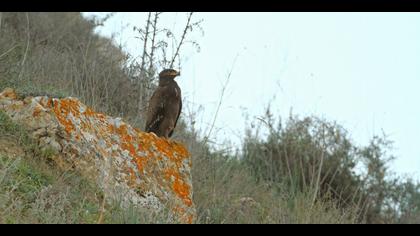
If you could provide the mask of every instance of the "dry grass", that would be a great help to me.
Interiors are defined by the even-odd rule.
[[[136,28],[140,32],[148,32],[150,41],[145,44],[144,62],[135,64],[134,58],[121,51],[112,40],[101,37],[93,33],[98,22],[85,20],[79,13],[1,13],[0,18],[0,90],[6,87],[13,87],[22,95],[75,96],[96,110],[114,116],[120,116],[142,130],[147,102],[155,86],[154,76],[161,62],[157,51],[164,50],[163,62],[174,62],[176,58],[166,60],[165,48],[156,49],[158,45],[165,45],[156,37],[158,13],[151,14],[147,23],[149,30]],[[275,132],[262,141],[252,135],[244,138],[244,149],[251,147],[249,154],[250,159],[244,160],[242,155],[211,149],[207,143],[212,130],[208,131],[205,140],[201,139],[194,129],[194,117],[182,117],[177,127],[175,137],[186,144],[193,157],[193,167],[192,172],[195,203],[198,215],[197,223],[360,223],[357,206],[341,207],[336,197],[330,197],[322,186],[325,181],[324,176],[333,176],[336,184],[342,181],[346,183],[347,177],[337,178],[335,163],[326,161],[322,157],[323,149],[304,138],[297,142],[301,136],[284,136],[284,140],[279,140]],[[117,202],[105,203],[103,193],[93,184],[81,178],[74,172],[62,172],[48,162],[48,153],[40,152],[21,127],[11,122],[0,112],[0,140],[7,135],[9,143],[14,143],[23,150],[18,156],[11,156],[6,152],[0,153],[0,223],[113,223],[171,223],[168,212],[151,213],[134,206],[125,209]],[[404,209],[414,209],[406,214],[407,222],[416,218],[418,197],[411,200]],[[337,152],[329,157],[345,158],[347,144],[341,141],[340,146],[344,152]],[[410,196],[418,196],[417,186],[410,186]],[[289,166],[283,165],[276,170],[274,164],[283,163],[285,157]],[[199,22],[192,23],[188,17],[187,26],[199,27]],[[380,189],[380,183],[372,178],[371,185]],[[346,167],[340,170],[346,171],[353,162],[344,160]],[[330,141],[323,138],[321,132],[318,141]],[[302,134],[298,129],[289,134]],[[179,59],[180,46],[175,48]],[[306,128],[304,122],[299,127]],[[300,155],[300,160],[293,153]]]
[[[193,171],[194,193],[194,202],[196,203],[198,214],[198,223],[212,223],[221,224],[225,223],[229,224],[236,223],[258,223],[262,224],[271,223],[335,223],[357,223],[356,210],[349,209],[345,210],[339,208],[330,200],[311,202],[313,192],[302,192],[294,193],[286,187],[279,184],[270,184],[256,180],[250,169],[240,161],[216,155],[208,155],[207,157],[195,158]]]

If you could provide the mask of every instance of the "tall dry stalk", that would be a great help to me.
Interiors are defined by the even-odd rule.
[[[151,20],[150,22],[152,12],[149,12],[148,15],[146,23],[145,30],[143,37],[144,42],[143,43],[143,51],[141,60],[140,73],[140,79],[142,79],[144,75],[144,71],[146,63],[147,51],[147,44],[149,36],[150,31],[149,30],[151,22]]]
[[[238,57],[240,55],[238,54],[237,54],[228,73],[224,84],[223,84],[221,92],[219,101],[214,115],[213,118],[210,128],[207,134],[204,138],[203,141],[204,143],[208,142],[208,141],[213,130],[221,107],[226,90],[229,82]]]
[[[181,38],[181,40],[178,45],[175,53],[172,59],[169,67],[172,68],[175,60],[178,56],[179,55],[179,51],[184,42],[184,40],[187,34],[187,30],[191,28],[190,22],[193,14],[193,12],[191,12],[188,17],[187,22],[182,35]]]
[[[26,11],[27,28],[27,41],[25,50],[23,58],[21,64],[21,69],[18,78],[19,81],[22,75],[26,59],[29,48],[30,36],[30,30],[29,13],[27,12]]]

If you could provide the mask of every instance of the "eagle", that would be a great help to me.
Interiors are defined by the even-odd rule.
[[[171,137],[175,128],[182,109],[181,91],[179,85],[175,82],[174,78],[180,75],[180,73],[173,69],[165,69],[159,73],[159,83],[157,88],[152,95],[149,102],[146,119],[146,123],[145,128],[146,132],[153,132],[158,136],[167,138]]]

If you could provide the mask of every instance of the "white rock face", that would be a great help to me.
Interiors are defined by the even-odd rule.
[[[141,132],[118,118],[114,118],[95,112],[75,98],[66,98],[60,99],[45,97],[28,97],[20,101],[12,89],[5,89],[0,95],[0,110],[9,115],[11,119],[25,126],[29,131],[32,137],[39,142],[41,148],[54,150],[58,153],[54,159],[59,167],[65,169],[72,168],[78,171],[84,176],[93,180],[103,189],[106,195],[125,204],[131,203],[139,205],[152,210],[159,210],[168,207],[172,210],[175,221],[190,223],[195,219],[195,208],[192,201],[191,158],[187,150],[183,145],[176,142],[160,138],[153,134]]]

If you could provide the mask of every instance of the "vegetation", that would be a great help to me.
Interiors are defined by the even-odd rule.
[[[261,140],[258,133],[262,130],[261,125],[248,130],[244,143],[243,160],[247,165],[252,167],[254,177],[263,182],[274,183],[283,183],[291,193],[298,193],[307,190],[311,196],[309,200],[313,203],[321,199],[327,198],[335,202],[340,209],[347,210],[355,210],[357,214],[357,222],[378,223],[408,223],[408,215],[418,217],[418,206],[414,199],[418,199],[420,191],[419,185],[409,179],[403,179],[396,177],[388,170],[388,166],[395,157],[387,155],[393,144],[384,136],[374,136],[367,146],[357,146],[350,138],[346,130],[338,124],[315,117],[306,117],[302,119],[291,115],[285,123],[275,121],[268,108],[264,119],[261,120],[263,125],[268,127],[269,135]],[[401,203],[407,204],[411,207],[402,206]]]
[[[410,179],[397,178],[387,169],[393,157],[387,154],[393,145],[385,135],[375,137],[365,146],[359,146],[354,143],[345,129],[336,123],[315,117],[299,117],[291,115],[287,120],[275,119],[268,108],[265,116],[256,124],[249,125],[239,151],[235,153],[210,148],[208,137],[201,138],[193,123],[194,117],[183,116],[176,130],[177,138],[186,144],[193,157],[193,176],[194,200],[198,215],[197,223],[420,223],[420,184]],[[79,13],[0,13],[0,91],[7,87],[14,87],[21,96],[47,94],[55,96],[76,96],[96,110],[115,116],[120,116],[142,130],[146,103],[156,85],[155,77],[158,70],[164,66],[176,65],[188,40],[188,32],[200,29],[200,21],[194,22],[193,14],[187,14],[185,29],[181,35],[176,35],[158,24],[162,13],[149,13],[145,26],[134,28],[143,44],[143,55],[137,60],[125,52],[110,39],[94,34],[95,27],[104,23],[110,17],[86,19]],[[134,206],[124,210],[117,203],[107,204],[102,214],[103,193],[93,184],[72,172],[60,172],[49,159],[49,153],[40,151],[23,128],[9,120],[6,115],[0,112],[0,223],[166,223],[168,218],[166,214],[149,215]],[[173,56],[169,57],[168,49],[169,41],[177,42]],[[4,147],[20,149],[18,156],[12,156]],[[197,43],[193,41],[192,46],[197,47]]]

